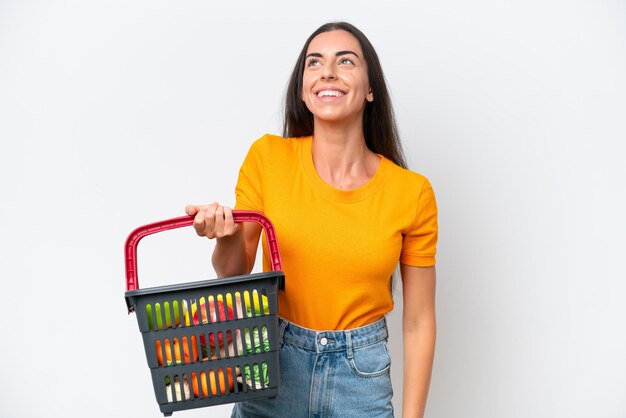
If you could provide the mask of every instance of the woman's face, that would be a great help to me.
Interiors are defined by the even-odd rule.
[[[307,50],[303,78],[302,98],[308,109],[312,112],[315,121],[361,123],[365,105],[367,101],[373,101],[373,94],[370,88],[367,71],[367,66],[358,40],[349,32],[342,30],[335,30],[317,35],[310,43]]]

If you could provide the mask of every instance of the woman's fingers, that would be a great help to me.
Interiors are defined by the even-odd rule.
[[[236,233],[238,229],[238,225],[234,220],[232,209],[228,207],[224,207],[224,231],[226,235],[232,235]]]
[[[213,230],[215,238],[221,238],[234,235],[238,229],[238,225],[234,221],[232,209],[226,206],[218,205],[215,209],[214,217],[212,217],[214,224]]]
[[[209,238],[220,238],[233,235],[237,232],[238,226],[234,221],[231,208],[223,206],[216,202],[206,205],[188,205],[185,209],[186,213],[194,217],[193,227],[199,236],[205,236]]]
[[[220,210],[220,205],[216,203],[212,203],[207,209],[205,216],[207,235],[210,238],[214,238],[219,237],[218,233],[220,225],[220,218],[223,217],[223,210]]]
[[[194,216],[198,212],[199,208],[198,206],[194,205],[187,205],[185,208],[185,212],[187,215]]]
[[[194,219],[193,226],[198,236],[206,236],[206,224],[205,220],[206,206],[198,206],[195,215]]]

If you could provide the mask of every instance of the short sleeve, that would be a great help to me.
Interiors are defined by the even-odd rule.
[[[241,167],[239,172],[237,184],[235,189],[236,199],[235,209],[253,210],[263,212],[264,205],[262,195],[262,160],[259,149],[262,138],[254,143],[251,147]]]
[[[400,262],[407,265],[422,267],[435,266],[436,247],[438,236],[437,206],[433,189],[429,181],[425,179],[417,201],[415,219],[413,223],[404,233]]]

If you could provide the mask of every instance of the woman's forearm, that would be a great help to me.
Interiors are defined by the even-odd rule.
[[[436,330],[434,320],[432,325],[426,324],[421,324],[415,327],[408,327],[403,332],[403,360],[404,364],[403,375],[403,418],[423,418],[430,384],[434,353]]]
[[[233,235],[216,239],[216,244],[212,256],[212,265],[218,277],[226,277],[244,274],[248,274],[251,270],[250,262],[246,251],[243,228],[241,228]]]

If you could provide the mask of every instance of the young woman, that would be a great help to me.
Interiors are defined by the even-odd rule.
[[[393,411],[385,315],[392,310],[391,277],[399,262],[403,285],[403,418],[423,417],[427,397],[435,345],[435,257],[437,237],[437,211],[433,190],[426,178],[405,168],[384,76],[375,50],[361,31],[346,22],[324,24],[308,38],[297,61],[288,88],[285,106],[284,137],[266,135],[253,144],[239,172],[235,208],[262,211],[272,220],[279,238],[287,289],[279,294],[281,387],[277,398],[235,404],[232,417],[393,417]],[[247,274],[252,270],[261,230],[256,224],[234,224],[231,209],[218,203],[187,206],[186,213],[195,215],[194,226],[198,235],[217,239],[212,261],[218,276]],[[269,259],[264,255],[264,268],[269,269]]]

